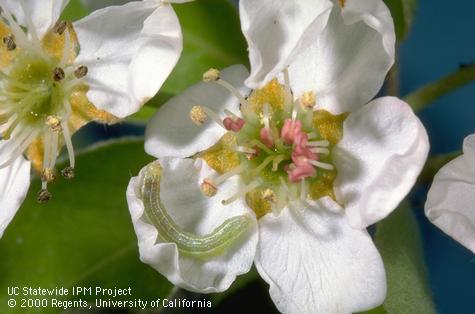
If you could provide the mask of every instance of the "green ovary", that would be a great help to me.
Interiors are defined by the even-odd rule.
[[[63,79],[57,82],[53,79],[53,74],[58,62],[53,57],[45,58],[34,53],[24,51],[18,54],[12,64],[5,83],[3,93],[7,101],[3,102],[3,106],[7,107],[12,113],[16,113],[21,120],[25,125],[34,127],[43,126],[47,117],[52,116],[61,115],[64,105],[64,101],[67,96],[64,89],[64,85],[68,78]]]

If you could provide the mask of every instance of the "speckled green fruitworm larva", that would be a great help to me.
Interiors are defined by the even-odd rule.
[[[248,229],[252,221],[251,217],[248,215],[235,216],[226,220],[209,234],[203,235],[197,235],[185,231],[176,224],[168,213],[160,200],[160,181],[162,170],[157,160],[148,165],[142,172],[140,186],[140,196],[144,205],[144,213],[149,222],[154,225],[158,232],[158,237],[167,242],[172,242],[176,244],[180,253],[191,256],[205,258],[218,255],[223,254],[227,248],[235,244]]]

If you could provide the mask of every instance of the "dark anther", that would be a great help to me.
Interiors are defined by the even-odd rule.
[[[46,189],[42,189],[38,194],[37,201],[42,204],[44,204],[48,202],[52,198],[52,194]]]
[[[68,25],[66,21],[58,21],[55,25],[53,29],[54,32],[59,35],[62,35],[66,29]]]
[[[15,37],[11,34],[3,38],[3,43],[5,44],[8,51],[11,51],[16,49],[16,44],[14,38]]]
[[[56,81],[60,81],[64,79],[65,78],[65,74],[63,69],[58,67],[56,67],[53,71],[53,79]]]
[[[81,78],[87,75],[88,73],[88,68],[85,66],[79,66],[74,72],[75,77],[77,78]]]
[[[70,167],[65,167],[61,172],[62,176],[66,179],[73,179],[75,175],[74,168]]]

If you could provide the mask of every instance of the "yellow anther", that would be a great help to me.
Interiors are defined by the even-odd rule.
[[[61,123],[61,118],[60,118],[56,116],[48,116],[46,120],[46,125],[50,127],[53,132],[59,132],[62,130]]]
[[[344,8],[346,0],[339,0],[339,4],[341,8]]]
[[[193,106],[190,111],[189,115],[191,120],[198,126],[200,126],[204,124],[207,120],[207,116],[202,106]]]
[[[305,109],[311,109],[315,106],[316,102],[316,96],[315,92],[311,91],[309,91],[304,93],[303,93],[299,100],[301,106]]]
[[[216,81],[220,79],[220,71],[216,69],[212,68],[211,68],[203,74],[203,81],[206,82],[212,82]]]
[[[217,192],[217,188],[215,184],[210,180],[209,179],[205,179],[202,183],[201,186],[201,190],[203,193],[205,195],[209,197],[215,196]]]
[[[273,190],[269,189],[266,189],[263,193],[262,195],[264,200],[268,201],[272,203],[276,203],[277,201],[277,197]]]

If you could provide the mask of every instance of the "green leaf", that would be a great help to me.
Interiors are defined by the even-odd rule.
[[[387,296],[383,306],[387,313],[391,314],[396,313],[407,313],[430,314],[435,313],[435,310],[430,289],[427,282],[427,276],[422,252],[423,252],[418,226],[414,216],[411,210],[407,204],[403,204],[393,213],[387,218],[377,225],[377,229],[375,237],[375,242],[382,256],[387,274],[388,288]]]
[[[390,10],[394,21],[396,35],[398,40],[403,40],[408,37],[413,20],[415,16],[418,4],[418,0],[384,0],[384,1]]]
[[[76,286],[91,287],[101,286],[105,288],[132,288],[132,296],[118,298],[124,300],[139,298],[146,301],[164,297],[170,292],[171,286],[168,281],[151,268],[140,262],[136,239],[126,202],[126,188],[131,177],[136,175],[151,159],[143,153],[143,141],[128,139],[105,144],[77,156],[76,178],[70,181],[60,178],[49,186],[54,198],[47,204],[41,205],[36,202],[36,193],[41,187],[38,179],[33,180],[28,197],[0,242],[0,313],[27,313],[27,309],[17,307],[13,309],[7,308],[7,300],[13,297],[7,295],[7,288],[12,286],[49,288],[62,287],[69,289],[69,295],[61,300],[76,300],[81,299],[94,302],[96,296],[72,296],[71,288]],[[43,309],[34,309],[33,313],[58,313],[62,310],[49,308]],[[14,297],[19,303],[22,296]]]
[[[63,20],[71,21],[75,21],[80,19],[84,17],[88,14],[88,10],[84,7],[80,0],[71,0],[62,13],[61,18]]]
[[[148,105],[157,107],[173,96],[181,92],[186,88],[200,81],[203,73],[211,67],[220,69],[235,64],[247,64],[247,46],[241,31],[236,7],[226,0],[202,0],[183,4],[177,4],[173,6],[181,23],[184,39],[184,47],[182,55],[176,67],[159,92],[158,96],[149,101]]]

